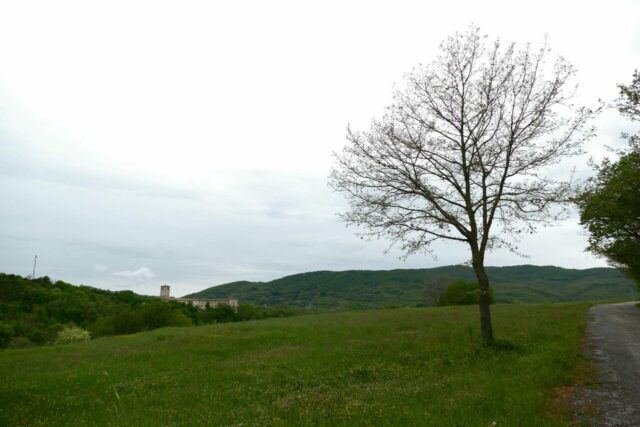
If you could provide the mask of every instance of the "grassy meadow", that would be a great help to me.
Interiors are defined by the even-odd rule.
[[[571,382],[579,354],[587,304],[554,304],[550,305],[495,305],[493,310],[496,335],[511,344],[487,348],[479,344],[478,310],[476,306],[342,312],[185,328],[165,328],[139,334],[96,339],[89,342],[0,352],[0,425],[68,426],[73,425],[233,425],[237,426],[280,425],[420,425],[465,426],[564,425],[568,416],[553,396],[555,387]]]

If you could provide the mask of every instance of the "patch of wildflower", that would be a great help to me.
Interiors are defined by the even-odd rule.
[[[90,332],[89,332],[78,327],[68,327],[61,330],[58,334],[55,340],[55,344],[65,344],[75,342],[86,341],[90,340]]]

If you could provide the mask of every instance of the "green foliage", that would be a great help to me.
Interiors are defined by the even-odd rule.
[[[58,334],[55,340],[55,344],[67,344],[76,342],[89,341],[90,339],[90,334],[89,332],[78,327],[68,327],[61,330]]]
[[[640,72],[637,70],[633,73],[631,85],[618,85],[620,93],[616,106],[621,114],[634,121],[640,121]]]
[[[605,257],[632,277],[640,284],[640,151],[633,151],[622,156],[617,162],[605,161],[599,166],[597,176],[591,180],[589,189],[583,193],[579,201],[581,224],[585,226],[589,232],[589,250]]]
[[[439,306],[462,305],[475,305],[479,304],[479,283],[458,280],[447,287],[438,300],[437,305]],[[490,302],[494,304],[493,289],[490,289]]]
[[[606,257],[613,265],[619,268],[635,281],[640,288],[640,133],[630,135],[623,133],[622,137],[628,141],[629,149],[618,151],[620,158],[615,163],[606,158],[601,165],[596,165],[596,176],[592,178],[578,200],[582,225],[586,227],[590,234],[588,249],[598,255]],[[620,95],[616,105],[620,113],[634,121],[640,121],[640,73],[636,70],[630,85],[619,85]]]
[[[261,319],[267,317],[274,317],[256,306],[241,304],[236,312],[232,307],[224,305],[214,308],[208,307],[204,311],[189,305],[174,301],[168,302],[157,301],[130,308],[123,312],[108,318],[101,319],[92,326],[92,332],[97,336],[128,334],[170,326],[186,327],[196,324],[222,323],[246,320]]]
[[[149,330],[167,326],[177,326],[177,319],[171,306],[161,301],[159,301],[143,305],[138,311],[140,314],[144,328]],[[181,318],[188,321],[188,323],[179,326],[187,326],[191,324],[184,314]]]
[[[327,313],[256,322],[237,322],[188,328],[168,328],[133,335],[95,339],[78,346],[42,347],[0,352],[0,425],[13,426],[165,425],[178,426],[394,426],[493,426],[568,426],[571,418],[550,418],[544,409],[556,387],[573,383],[572,370],[579,358],[588,304],[555,304],[551,305],[496,305],[492,309],[496,329],[503,340],[485,346],[478,340],[477,307],[463,306]]]
[[[8,347],[11,348],[18,349],[23,348],[27,348],[33,346],[33,342],[28,338],[24,336],[19,336],[12,338],[10,342]]]
[[[189,305],[174,301],[159,301],[158,298],[138,295],[131,291],[114,292],[83,286],[76,286],[59,281],[54,283],[47,277],[32,280],[13,275],[0,274],[0,348],[39,345],[56,342],[61,333],[65,336],[67,329],[76,327],[89,331],[94,338],[119,334],[128,334],[170,326],[187,326],[211,323],[221,323],[283,316],[283,312],[275,312],[252,305],[241,304],[237,312],[228,306],[223,306],[201,310]]]
[[[473,270],[462,266],[450,266],[431,269],[376,271],[314,272],[285,277],[268,283],[239,282],[209,289],[199,293],[200,297],[221,298],[235,295],[242,303],[236,312],[225,306],[203,310],[175,301],[164,302],[155,297],[140,296],[130,291],[114,292],[83,286],[75,286],[59,281],[53,282],[48,278],[29,280],[19,276],[0,274],[0,348],[53,343],[59,331],[67,327],[76,326],[89,331],[94,338],[118,334],[130,334],[165,326],[182,326],[255,320],[271,317],[286,317],[303,311],[400,307],[435,304],[445,285],[457,280],[474,280]],[[488,267],[487,271],[491,279],[497,302],[555,302],[585,300],[631,299],[636,296],[634,284],[614,269],[570,270],[554,267],[518,266],[514,267]]]
[[[238,307],[237,316],[241,320],[254,320],[261,319],[266,317],[266,313],[261,309],[257,306],[252,304],[242,304]]]
[[[384,308],[392,305],[400,307],[430,305],[435,305],[439,296],[446,286],[456,280],[476,281],[475,274],[471,268],[458,265],[428,269],[404,269],[385,271],[319,271],[288,276],[268,282],[235,282],[206,289],[190,296],[206,298],[225,298],[233,296],[243,302],[265,307],[287,307],[299,310],[320,309],[340,310],[351,309]],[[486,267],[497,303],[518,302],[535,303],[592,300],[632,299],[637,296],[634,283],[612,268],[598,268],[582,270],[564,269],[559,267],[523,265],[507,267]]]
[[[74,327],[94,331],[105,325],[107,319],[114,318],[121,315],[126,316],[129,310],[157,300],[156,298],[137,295],[130,291],[114,292],[83,286],[76,286],[60,281],[53,282],[47,277],[38,278],[33,280],[14,275],[0,274],[0,322],[10,328],[0,328],[0,348],[24,346],[28,343],[38,345],[53,343],[63,329]],[[94,337],[116,333],[112,324],[109,328],[102,328]],[[6,339],[6,334],[10,334],[10,341]]]
[[[4,348],[7,347],[13,335],[13,327],[10,325],[6,323],[2,322],[0,322],[0,348]]]

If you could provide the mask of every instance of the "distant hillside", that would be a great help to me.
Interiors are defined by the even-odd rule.
[[[268,282],[256,282],[240,281],[212,287],[190,295],[190,297],[224,298],[234,296],[242,302],[270,306],[285,306],[314,309],[375,308],[394,306],[432,305],[442,287],[456,279],[475,280],[472,269],[464,266],[449,266],[429,269],[403,269],[384,271],[322,271],[305,273],[288,276]],[[496,303],[524,302],[528,303],[563,302],[586,300],[632,299],[637,296],[635,284],[613,268],[595,268],[583,270],[567,269],[557,267],[524,265],[507,267],[488,267],[487,271],[495,291]]]
[[[138,306],[146,302],[158,300],[156,298],[138,295],[130,291],[113,292],[86,286],[77,286],[61,281],[52,282],[49,277],[30,279],[15,275],[0,273],[0,349],[7,346],[22,347],[34,344],[44,344],[53,341],[60,330],[66,326],[74,325],[86,328],[96,324],[106,317],[126,310],[133,306]]]
[[[53,282],[47,277],[32,279],[24,278],[20,276],[0,273],[0,349],[7,347],[17,348],[54,342],[59,332],[66,327],[76,326],[90,331],[92,337],[133,333],[165,326],[176,326],[245,320],[267,317],[290,315],[288,311],[279,309],[261,310],[242,304],[236,312],[229,307],[210,308],[206,310],[200,310],[190,305],[174,301],[165,302],[156,297],[138,295],[131,291],[114,292],[85,286],[77,286],[60,281]]]

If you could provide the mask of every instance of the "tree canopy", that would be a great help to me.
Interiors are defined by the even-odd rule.
[[[581,224],[585,226],[589,232],[589,249],[596,254],[606,257],[614,265],[624,271],[640,284],[640,152],[634,151],[624,155],[616,162],[606,160],[599,166],[597,175],[591,182],[590,188],[582,195],[579,203],[581,212]]]
[[[637,282],[640,288],[640,133],[630,135],[623,132],[622,137],[628,141],[628,148],[617,152],[620,156],[616,162],[606,159],[596,167],[596,176],[590,179],[578,201],[581,223],[589,232],[589,250],[598,255],[606,257],[613,265],[621,269]],[[616,106],[621,114],[634,121],[640,121],[640,73],[635,71],[630,85],[619,85],[620,93]]]

